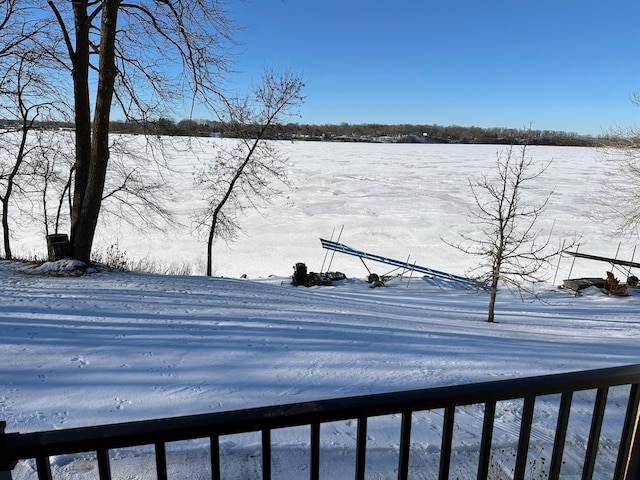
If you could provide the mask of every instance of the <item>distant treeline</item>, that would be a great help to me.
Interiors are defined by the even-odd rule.
[[[466,127],[462,126],[421,125],[405,124],[394,125],[372,124],[350,124],[346,123],[317,125],[289,123],[282,125],[274,125],[269,130],[268,137],[273,139],[309,141],[374,142],[383,143],[466,143],[489,144],[517,144],[569,146],[598,146],[605,142],[607,138],[581,135],[572,132],[524,129]],[[127,122],[112,122],[112,131],[124,133],[142,133],[151,131],[156,134],[163,135],[219,136],[231,138],[238,137],[240,130],[245,138],[257,135],[261,126],[237,125],[220,122],[200,120],[183,120],[176,122],[169,119],[160,119],[156,122],[144,125]]]
[[[518,144],[568,146],[600,146],[615,140],[604,136],[597,137],[582,135],[572,132],[526,129],[469,127],[454,125],[450,126],[401,124],[397,125],[371,124],[351,124],[345,123],[316,125],[290,123],[282,125],[274,125],[269,129],[267,137],[271,139],[287,140],[353,142],[394,143],[455,143],[478,144]],[[167,118],[161,118],[152,122],[111,121],[111,131],[115,133],[163,135],[174,136],[199,136],[236,138],[241,136],[245,138],[257,136],[261,126],[257,125],[241,125],[216,121],[198,120],[182,120],[177,122]],[[40,128],[73,129],[73,123],[57,122],[40,122]],[[15,122],[0,119],[0,126],[8,127]]]

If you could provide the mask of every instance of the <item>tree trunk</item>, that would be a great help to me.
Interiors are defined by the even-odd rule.
[[[10,236],[8,220],[8,198],[2,198],[2,221],[3,235],[4,249],[5,259],[10,260],[12,259],[12,252],[10,246]]]
[[[495,306],[497,295],[497,286],[494,286],[494,282],[492,282],[492,284],[490,294],[490,300],[488,310],[488,316],[487,321],[491,323],[495,322],[494,321],[494,314]]]
[[[207,270],[207,276],[212,276],[212,248],[215,237],[218,218],[222,209],[229,199],[237,182],[243,174],[244,170],[251,159],[258,145],[271,121],[270,119],[262,128],[258,136],[254,141],[241,164],[236,171],[223,197],[214,210],[212,214],[211,226],[208,241]]]
[[[88,164],[84,164],[84,151],[82,157],[77,157],[76,184],[73,209],[75,213],[72,246],[74,257],[85,262],[89,262],[101,205],[109,157],[109,121],[116,74],[115,59],[115,40],[120,0],[105,0],[102,9],[100,44],[99,48],[100,54],[98,69],[98,82],[93,126],[88,125],[91,139],[88,160]],[[84,140],[76,138],[77,145]],[[87,148],[83,143],[82,148]]]
[[[490,300],[488,310],[488,316],[487,321],[493,324],[495,317],[494,313],[497,296],[500,276],[501,263],[500,258],[496,260],[497,264],[494,264],[491,280]]]
[[[212,276],[212,260],[213,262],[212,253],[213,243],[215,236],[215,232],[217,221],[217,215],[214,215],[213,220],[212,218],[212,223],[209,234],[207,246],[207,259],[206,276]]]
[[[72,74],[74,86],[75,140],[75,173],[72,208],[71,213],[71,223],[70,240],[73,247],[73,256],[76,257],[75,244],[78,236],[77,231],[78,225],[81,220],[81,210],[84,200],[87,183],[91,151],[91,116],[89,82],[90,48],[89,35],[90,21],[88,17],[88,0],[81,0],[73,3],[75,34],[75,51],[71,56],[73,69]]]

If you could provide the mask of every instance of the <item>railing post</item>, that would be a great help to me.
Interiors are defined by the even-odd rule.
[[[0,421],[0,480],[12,480],[12,471],[15,466],[17,462],[9,459],[5,459],[3,455],[2,449],[4,444],[6,423],[5,421]]]
[[[637,479],[640,474],[640,431],[638,430],[640,419],[640,410],[637,410],[633,432],[632,443],[627,462],[624,480],[630,480]]]
[[[613,478],[618,479],[624,479],[632,456],[632,450],[635,443],[634,438],[637,432],[637,423],[640,412],[638,407],[640,402],[640,384],[637,383],[632,385],[630,390],[624,424],[619,445],[618,456]]]

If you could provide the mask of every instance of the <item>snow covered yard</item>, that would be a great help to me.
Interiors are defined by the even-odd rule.
[[[217,277],[169,276],[104,271],[79,277],[24,273],[18,263],[0,261],[0,420],[7,420],[7,432],[27,432],[457,384],[640,363],[640,294],[632,289],[629,297],[610,297],[593,287],[576,296],[548,284],[540,289],[541,302],[505,291],[498,296],[497,324],[485,323],[488,297],[483,293],[420,277],[391,280],[384,289],[371,289],[363,279],[367,273],[358,259],[336,255],[330,268],[345,272],[350,278],[331,287],[297,288],[288,284],[293,264],[304,261],[312,271],[319,271],[326,258],[318,240],[345,225],[342,242],[365,251],[413,262],[455,274],[465,274],[474,261],[444,244],[473,229],[464,218],[469,204],[468,180],[493,169],[497,147],[460,145],[367,145],[283,143],[282,148],[291,161],[294,189],[259,214],[248,211],[244,233],[234,244],[217,243],[214,258]],[[525,192],[534,200],[555,189],[541,226],[560,241],[574,234],[583,235],[581,251],[613,257],[619,240],[611,237],[611,226],[591,220],[587,197],[603,180],[602,152],[586,149],[539,147],[530,150],[536,159],[553,161],[543,183]],[[205,244],[189,228],[190,214],[200,201],[190,184],[191,159],[182,156],[184,175],[173,176],[180,203],[175,230],[141,234],[120,223],[109,224],[98,235],[98,249],[114,244],[129,256],[192,264],[199,274]],[[352,473],[355,421],[323,425],[323,478],[348,478]],[[274,435],[274,478],[298,479],[306,477],[308,429],[294,429]],[[399,418],[383,418],[371,423],[368,458],[379,478],[387,478],[396,465]],[[508,478],[522,404],[508,401],[497,409],[494,478]],[[470,478],[483,410],[472,405],[458,412],[454,459],[459,478]],[[225,438],[222,444],[226,478],[252,478],[260,463],[255,437]],[[414,417],[417,472],[433,472],[440,440],[441,411]],[[563,478],[571,478],[581,461],[594,394],[588,391],[577,400]],[[555,424],[558,399],[547,399],[535,408],[533,468],[541,468]],[[603,432],[598,467],[602,479],[611,468],[611,448],[619,437],[619,421],[624,412],[623,391],[608,396],[614,411]],[[117,453],[113,464],[114,478],[153,478],[153,470],[143,448]],[[186,468],[178,459],[198,457],[191,470],[174,470],[173,478],[207,478],[206,460],[192,443],[170,449],[173,469]],[[54,469],[61,478],[95,478],[95,460],[73,457],[55,458]],[[556,284],[568,276],[604,276],[607,264],[564,257],[559,264]],[[43,252],[41,233],[17,231],[22,252]],[[635,239],[623,238],[619,257],[629,259]],[[21,464],[15,478],[32,478],[32,465]],[[430,474],[417,473],[415,478],[432,478]]]
[[[486,294],[424,278],[394,279],[384,289],[372,289],[364,280],[350,279],[329,287],[292,287],[287,276],[253,280],[102,272],[80,277],[55,277],[21,273],[14,262],[0,262],[0,288],[3,374],[0,383],[0,417],[8,422],[7,431],[25,432],[243,408],[587,369],[638,363],[640,328],[637,293],[625,298],[607,296],[594,288],[579,296],[549,288],[541,294],[544,301],[524,300],[505,291],[498,307],[498,324],[485,323]],[[374,423],[369,444],[381,472],[396,465],[391,458],[398,441],[399,418]],[[502,448],[495,454],[509,456],[515,445],[520,404],[502,406],[496,440]],[[458,456],[470,455],[479,439],[482,411],[472,407],[461,414]],[[295,456],[288,449],[302,444],[309,433],[293,430],[274,440],[284,451],[276,464],[294,478],[297,470],[282,460],[305,465],[304,449],[297,448]],[[346,422],[328,427],[327,458],[353,446],[354,423]],[[558,399],[542,406],[535,430],[549,453]],[[428,417],[416,420],[426,426],[415,446],[427,452],[440,446],[436,420]],[[222,442],[232,455],[245,455],[255,440],[247,439]],[[581,445],[588,433],[588,423],[576,426],[576,441]],[[610,443],[617,441],[619,426],[602,435]],[[588,413],[593,396],[586,395],[583,408]],[[332,471],[349,459],[348,455],[325,471]],[[615,416],[619,421],[625,409],[622,401]],[[184,447],[175,455],[188,455]],[[58,467],[69,466],[64,458]],[[73,458],[75,475],[79,466]]]

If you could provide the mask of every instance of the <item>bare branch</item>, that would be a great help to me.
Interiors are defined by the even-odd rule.
[[[481,262],[473,271],[489,284],[491,296],[489,304],[488,321],[493,323],[496,297],[500,283],[522,291],[527,289],[526,283],[537,283],[543,281],[542,271],[559,251],[552,249],[548,238],[541,238],[536,228],[537,222],[542,214],[553,192],[549,193],[539,204],[533,205],[522,199],[522,194],[527,185],[542,176],[549,164],[536,169],[532,159],[526,155],[526,144],[517,157],[512,146],[504,153],[498,152],[496,165],[497,179],[491,180],[485,175],[478,181],[469,183],[474,203],[469,215],[471,222],[479,226],[476,235],[461,235],[466,244],[450,244],[464,253],[479,257]]]
[[[259,202],[267,202],[280,192],[274,182],[279,182],[286,185],[285,159],[281,157],[274,144],[264,139],[269,126],[280,120],[303,101],[301,91],[304,86],[301,78],[289,72],[279,73],[268,69],[264,74],[262,84],[254,88],[252,98],[237,97],[228,101],[227,121],[235,128],[234,135],[239,139],[231,143],[228,150],[222,145],[219,150],[214,164],[206,166],[196,177],[196,185],[205,189],[205,196],[208,206],[197,218],[197,224],[203,227],[208,226],[208,251],[207,274],[212,275],[212,246],[216,238],[230,239],[235,236],[239,228],[238,216],[246,208],[259,209]],[[253,137],[247,133],[247,126],[257,126],[257,135]]]

